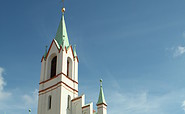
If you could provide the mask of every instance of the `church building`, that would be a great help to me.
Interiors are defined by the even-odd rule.
[[[45,53],[42,58],[41,63],[41,71],[39,87],[38,113],[39,114],[107,114],[107,105],[104,96],[102,84],[102,80],[100,80],[100,91],[98,101],[96,105],[97,105],[97,111],[95,111],[93,107],[93,103],[85,104],[85,95],[78,95],[78,65],[79,61],[76,50],[76,46],[72,46],[69,41],[66,27],[64,17],[65,8],[63,6],[62,11],[62,15],[55,38],[53,39],[48,51],[46,47],[46,49]]]

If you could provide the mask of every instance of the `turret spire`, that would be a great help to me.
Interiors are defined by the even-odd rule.
[[[101,78],[100,83],[100,89],[99,98],[97,104],[97,105],[102,104],[103,104],[107,105],[105,99],[103,91],[102,83],[103,81]]]
[[[46,45],[44,56],[44,59],[46,59],[47,53],[47,47],[49,46]]]
[[[77,57],[76,48],[76,43],[74,46],[74,57]]]

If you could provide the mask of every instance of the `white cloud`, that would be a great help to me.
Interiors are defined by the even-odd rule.
[[[125,113],[126,114],[133,113],[137,114],[144,113],[151,113],[151,111],[153,111],[157,109],[158,109],[159,105],[160,104],[156,104],[156,102],[154,102],[149,99],[148,98],[148,93],[146,92],[130,93],[122,93],[117,91],[113,91],[109,96],[106,96],[109,103],[108,103],[111,108],[110,111],[109,109],[110,114],[118,113],[117,114]],[[113,99],[114,98],[116,99]]]
[[[108,106],[108,113],[111,114],[158,114],[174,114],[174,112],[183,112],[183,110],[178,110],[182,107],[185,111],[185,89],[181,88],[182,89],[164,91],[163,90],[151,91],[150,90],[145,88],[144,90],[142,89],[127,89],[127,87],[123,87],[124,84],[122,84],[123,82],[113,77],[113,75],[108,71],[109,73],[107,74],[108,78],[110,78],[109,86],[109,90],[107,93],[106,88],[105,86],[104,88],[105,96]],[[182,101],[184,101],[184,104],[182,104]],[[115,85],[115,82],[117,86],[113,86]],[[173,107],[174,108],[169,108],[169,107]],[[124,79],[128,81],[130,80]],[[134,86],[138,86],[140,85],[136,85]],[[132,81],[133,82],[134,78]]]
[[[181,106],[184,111],[185,111],[185,100],[183,101]]]
[[[0,91],[3,91],[3,87],[7,84],[4,82],[3,75],[2,77],[4,70],[4,69],[0,67]]]
[[[24,101],[25,105],[33,106],[37,106],[38,98],[38,91],[36,88],[35,91],[31,93],[31,95],[26,94],[22,96],[22,98]]]
[[[181,46],[179,46],[175,49],[174,56],[175,57],[176,57],[184,54],[185,52],[185,47]]]
[[[6,86],[6,82],[5,82],[3,77],[4,69],[0,67],[0,100],[2,100],[6,99],[11,96],[11,93],[9,92],[5,92],[4,90],[4,86]]]
[[[23,94],[24,91],[20,88],[11,89],[11,91],[9,90],[8,92],[5,88],[5,86],[8,84],[5,81],[4,77],[5,71],[1,66],[0,69],[0,113],[2,113],[6,112],[10,114],[16,114],[25,113],[25,110],[28,110],[30,107],[32,110],[32,112],[36,114],[37,112],[38,93],[38,90],[36,89],[32,92],[25,94]]]
[[[184,92],[185,92],[184,88],[183,90],[179,90],[171,91],[164,93],[156,95],[146,91],[134,92],[124,92],[120,91],[115,88],[116,89],[110,89],[109,94],[105,96],[106,100],[108,104],[108,110],[109,114],[151,114],[167,114],[165,113],[171,114],[174,112],[181,112],[181,110],[177,110],[180,108],[177,108],[178,106],[180,107],[180,105],[185,112],[185,99],[182,104],[181,100],[185,98]],[[176,108],[171,108],[171,109],[168,107],[176,107]]]
[[[21,94],[24,92],[20,89],[16,89],[11,91],[13,95],[10,97],[11,98],[3,101],[0,101],[0,114],[6,112],[10,114],[22,114],[26,112],[31,108],[32,112],[32,113],[36,114],[37,112],[37,107],[38,91],[36,88],[34,92],[31,92],[27,94]]]

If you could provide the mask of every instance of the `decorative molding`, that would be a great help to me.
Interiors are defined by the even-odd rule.
[[[62,49],[63,52],[63,49],[61,45],[60,48],[59,53],[60,53]]]
[[[82,109],[89,107],[90,107],[90,104],[87,105],[82,107]]]
[[[73,102],[77,100],[82,98],[82,96],[78,96],[80,97],[77,97],[71,100]]]
[[[51,44],[47,53],[46,58],[46,60],[48,56],[50,51],[53,44],[53,41],[55,45],[59,52],[60,52],[60,50],[57,45],[55,41],[53,40],[55,39],[53,39]],[[41,60],[42,63],[44,57],[44,55]]]
[[[65,83],[61,81],[45,89],[39,91],[39,93],[45,92],[46,91],[62,83],[63,84],[65,85],[72,90],[76,92],[78,92],[78,90],[74,89]]]
[[[78,55],[77,57],[76,55],[77,61],[79,63]]]
[[[42,56],[41,63],[44,59],[44,56]]]
[[[103,108],[107,110],[107,108],[105,107],[98,107],[97,109]]]
[[[65,50],[67,55],[67,49],[65,45]]]
[[[77,84],[79,83],[77,82],[76,81],[71,79],[71,78],[68,77],[70,76],[65,75],[67,74],[61,73],[65,76],[70,80]]]
[[[59,87],[63,86],[65,89],[77,95],[79,95],[77,93],[70,90],[61,84],[56,87],[43,93],[40,93],[39,96],[45,94],[58,88]]]
[[[67,75],[62,72],[53,77],[47,80],[40,82],[39,85],[47,82],[56,78],[60,75],[62,74],[67,78],[73,82],[77,84],[79,83],[77,82],[74,80],[73,80],[67,76]]]
[[[66,87],[61,84],[61,86],[65,88],[67,90],[77,95],[78,95],[78,92],[70,90],[70,89]]]
[[[107,104],[103,103],[99,104],[96,105],[98,106],[103,105],[107,106]]]
[[[60,88],[60,85],[56,87],[43,93],[39,93],[39,96],[45,94],[58,88],[59,86]]]

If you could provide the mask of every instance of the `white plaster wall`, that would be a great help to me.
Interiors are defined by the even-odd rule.
[[[68,95],[72,96],[71,97],[72,100],[73,98],[73,91],[69,89],[66,85],[62,84],[61,98],[61,102],[60,100],[61,104],[61,109],[60,114],[69,114],[66,112],[69,112],[67,108],[68,99]],[[72,106],[70,110],[71,112],[72,110]]]
[[[40,82],[50,79],[51,61],[54,56],[57,56],[57,60],[56,75],[62,72],[65,74],[67,74],[67,58],[70,57],[72,61],[72,78],[73,79],[71,80],[62,74],[58,75],[58,77],[54,78],[53,79],[39,85],[39,91],[47,89],[49,90],[44,91],[39,93],[38,114],[78,114],[82,114],[82,108],[81,108],[84,104],[84,102],[85,96],[82,96],[82,99],[74,103],[71,103],[71,110],[67,109],[67,105],[68,95],[70,95],[72,99],[78,96],[78,92],[73,91],[71,88],[72,88],[78,91],[78,84],[73,82],[73,80],[77,81],[78,83],[78,64],[77,60],[74,60],[71,48],[72,47],[68,48],[67,52],[66,54],[66,50],[61,50],[59,54],[59,52],[58,48],[54,42],[53,42],[46,61],[44,59],[43,62],[41,64],[41,77]],[[48,98],[50,94],[52,97],[52,106],[50,110],[48,110]],[[63,81],[65,84],[62,83],[57,85],[58,86],[50,87],[54,85],[55,85],[59,82]],[[76,112],[74,113],[74,109],[73,105],[75,105]],[[68,87],[65,85],[66,84],[70,87]],[[58,87],[57,89],[55,88]]]
[[[76,70],[75,75],[75,79],[78,83],[78,61],[76,59],[75,64],[76,62],[75,67]]]
[[[91,103],[87,105],[91,105],[90,106],[83,108],[82,109],[82,114],[93,114],[93,103]],[[85,104],[85,106],[86,106],[86,105]]]
[[[71,71],[75,68],[73,68],[74,64],[71,58],[69,57],[68,56],[67,60],[69,63],[69,68],[68,77],[72,79],[74,79],[73,76],[73,72],[75,71]]]
[[[41,97],[38,98],[38,103],[37,114],[41,114],[42,113],[41,110],[42,106],[41,108],[42,105],[41,104],[42,99],[41,101]]]
[[[41,63],[41,71],[40,78],[40,82],[44,81],[45,68],[45,63],[46,63],[44,59],[43,60]]]
[[[73,60],[73,56],[72,51],[70,46],[67,51],[67,54],[65,49],[61,52],[63,53],[62,64],[62,69],[63,67],[62,72],[67,75],[67,60],[68,56],[73,62],[74,58]],[[74,64],[72,61],[72,70],[71,68],[72,72],[74,72],[74,67],[73,69]],[[74,73],[72,73],[72,74],[73,74]],[[73,77],[73,76],[72,75],[72,77]]]
[[[66,83],[66,84],[72,88],[73,88],[73,84],[74,82],[65,76],[63,74],[62,78],[62,82]]]
[[[82,107],[84,106],[85,102],[85,95],[82,95],[81,98],[74,101],[72,101],[72,114],[82,114]]]
[[[51,61],[53,58],[53,57],[57,56],[57,63],[56,70],[56,74],[58,74],[59,70],[58,71],[59,67],[58,69],[59,63],[59,52],[58,54],[59,51],[54,41],[51,45],[52,45],[47,58],[46,61],[46,70],[45,79],[43,80],[46,80],[50,78],[51,66]]]
[[[62,72],[67,75],[67,58],[69,57],[72,61],[71,69],[70,69],[72,73],[71,79],[76,81],[77,83],[78,81],[78,71],[77,73],[78,68],[78,64],[79,63],[75,64],[72,50],[72,47],[69,47],[67,50],[67,54],[65,48],[62,52]],[[70,84],[68,85],[78,91],[78,84],[74,83],[75,82],[71,83],[71,82],[68,78],[62,77],[62,81],[68,83],[66,84]],[[73,97],[77,97],[79,95],[73,94]]]
[[[75,58],[74,63],[74,79],[77,83],[78,81],[78,63],[77,58]],[[78,84],[77,86],[75,83],[73,87],[77,90],[78,90]],[[76,97],[78,96],[73,96]]]
[[[60,50],[60,53],[58,53],[58,57],[57,60],[58,58],[57,67],[58,65],[57,70],[56,74],[58,74],[62,72],[62,60],[63,54]]]
[[[38,114],[59,114],[60,110],[60,99],[59,101],[60,97],[61,89],[59,86],[58,88],[47,93],[43,94],[39,96],[38,112]],[[48,98],[51,94],[52,98],[51,103],[51,109],[48,109]]]
[[[52,88],[46,91],[42,92],[43,93],[39,95],[38,112],[38,114],[49,114],[53,113],[55,114],[60,112],[60,99],[59,101],[60,97],[60,87],[56,88],[58,89],[51,90]],[[50,50],[48,54],[48,55],[47,59],[42,61],[41,70],[41,78],[40,82],[44,81],[50,78],[51,60],[54,56],[57,56],[57,67],[59,67],[60,66],[59,64],[60,58],[59,60],[60,56],[60,53],[57,52],[59,52],[57,47],[56,46],[54,42],[52,42]],[[59,77],[56,78],[45,83],[39,85],[39,91],[42,90],[43,90],[54,85],[59,82],[58,81]],[[50,94],[52,97],[52,107],[49,111],[48,108],[48,98]],[[58,74],[57,72],[59,71],[58,68],[56,68],[56,74]]]
[[[97,106],[97,110],[98,114],[107,114],[107,106],[106,106],[102,104],[102,105]]]

